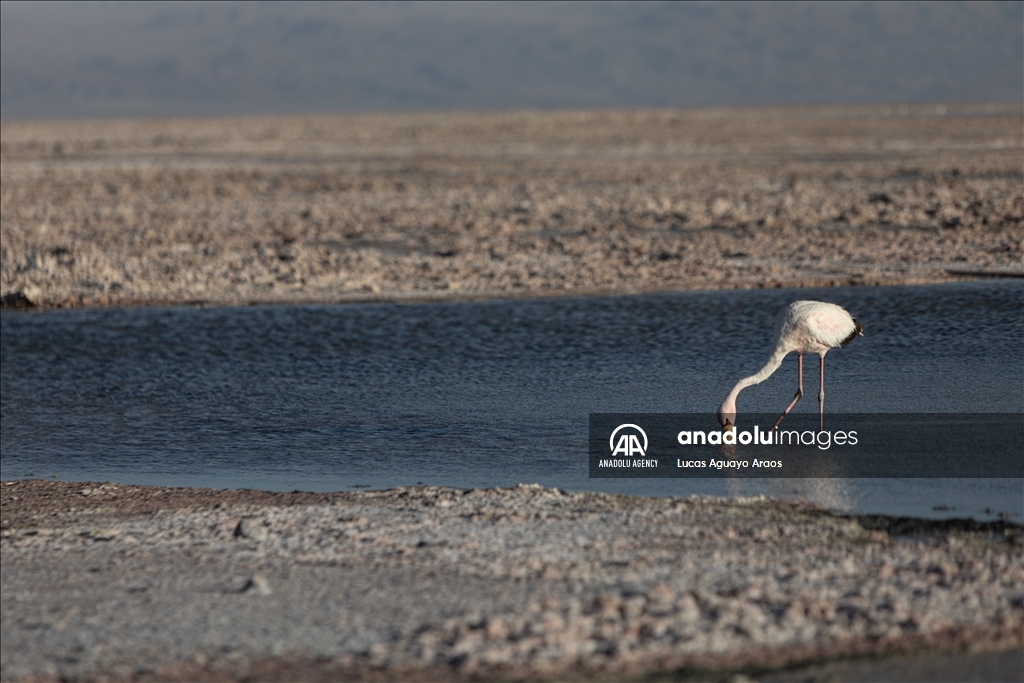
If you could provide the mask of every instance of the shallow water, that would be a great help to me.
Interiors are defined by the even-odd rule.
[[[1019,281],[986,281],[934,286],[692,292],[628,296],[449,303],[211,308],[149,308],[28,312],[4,311],[0,317],[0,460],[3,479],[37,477],[174,485],[322,490],[418,484],[482,487],[530,482],[576,490],[610,490],[650,495],[689,494],[798,496],[842,510],[923,516],[988,518],[1002,511],[1024,516],[1022,480],[588,480],[587,427],[590,412],[712,412],[736,379],[756,371],[768,356],[774,313],[799,298],[831,300],[849,309],[865,327],[865,336],[826,357],[826,409],[837,412],[1024,412],[1024,288]],[[772,378],[740,395],[740,412],[779,412],[795,390],[795,357],[790,357]],[[812,361],[800,412],[816,412],[817,366]]]

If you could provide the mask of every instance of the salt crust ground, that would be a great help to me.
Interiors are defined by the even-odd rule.
[[[430,487],[359,493],[293,494],[11,480],[2,484],[2,640],[0,676],[5,680],[617,680],[663,674],[722,680],[738,671],[784,681],[786,668],[841,657],[946,650],[996,652],[977,662],[1002,664],[999,676],[1014,675],[1017,652],[1024,644],[1024,556],[1020,527],[1008,523],[938,522],[837,516],[805,505],[764,500],[651,499],[558,491],[537,486],[467,491]]]
[[[386,301],[634,292],[663,290],[940,282],[984,275],[1024,276],[1024,132],[1021,104],[946,107],[913,106],[903,115],[882,115],[877,107],[480,113],[294,118],[1,123],[0,290],[5,305],[67,306],[204,303]]]

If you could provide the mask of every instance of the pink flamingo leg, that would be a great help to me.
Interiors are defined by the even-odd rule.
[[[769,431],[774,431],[778,426],[786,415],[788,414],[803,395],[802,376],[802,354],[797,354],[798,366],[798,389],[793,400],[791,402]]]
[[[819,432],[824,431],[823,424],[823,408],[825,392],[824,391],[824,355],[819,356],[819,365],[820,379],[818,399],[819,399]]]

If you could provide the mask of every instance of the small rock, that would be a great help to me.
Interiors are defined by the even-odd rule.
[[[244,519],[239,522],[234,531],[235,538],[246,538],[257,541],[267,540],[268,532],[267,528],[259,524],[256,520],[248,519]]]
[[[508,624],[505,619],[500,616],[490,618],[487,623],[485,629],[487,638],[492,641],[504,640],[508,638],[509,634]]]
[[[367,651],[367,654],[370,660],[375,663],[380,664],[385,662],[389,652],[388,646],[384,643],[377,642],[371,645]]]
[[[757,683],[757,680],[746,675],[742,673],[736,673],[727,679],[728,683]]]
[[[36,305],[23,291],[19,290],[14,292],[10,292],[0,297],[0,307],[4,308],[27,309],[34,308]]]
[[[246,594],[254,593],[260,595],[270,595],[272,591],[268,582],[263,576],[257,574],[248,580],[241,590],[241,593]]]

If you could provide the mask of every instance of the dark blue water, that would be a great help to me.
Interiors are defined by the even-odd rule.
[[[615,490],[654,495],[699,493],[800,496],[847,510],[985,517],[985,508],[1023,513],[1021,480],[632,481],[603,481],[587,479],[587,425],[590,412],[711,412],[738,378],[756,372],[770,352],[773,316],[797,298],[831,300],[849,309],[865,327],[865,336],[826,356],[826,409],[838,412],[1024,412],[1024,288],[1019,281],[990,281],[936,286],[693,292],[630,296],[404,305],[351,305],[218,308],[151,308],[1,313],[0,322],[0,464],[3,479],[37,477],[176,485],[325,490],[432,483],[464,487],[536,482],[569,489]],[[796,358],[792,356],[772,378],[740,395],[739,412],[779,412],[795,392]],[[816,411],[816,358],[811,361],[806,398],[796,410]]]

